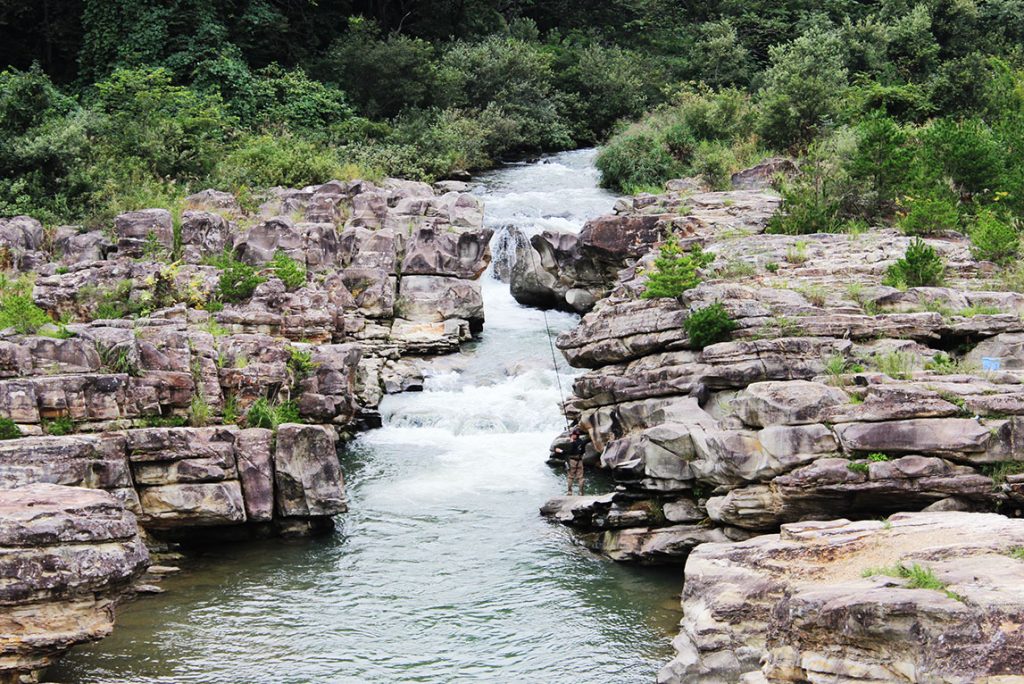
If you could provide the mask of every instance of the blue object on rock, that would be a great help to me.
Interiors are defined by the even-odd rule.
[[[998,371],[1001,366],[1001,361],[999,358],[989,357],[982,357],[982,366],[983,370],[988,371]]]

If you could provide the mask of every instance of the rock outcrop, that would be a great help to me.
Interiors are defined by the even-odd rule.
[[[862,605],[855,600],[861,585],[849,589],[822,570],[819,584],[801,594],[794,560],[791,579],[760,576],[743,568],[744,549],[776,548],[768,533],[822,535],[822,545],[832,530],[877,530],[883,523],[831,523],[838,518],[863,521],[927,510],[991,513],[954,519],[962,532],[973,527],[979,545],[999,545],[998,530],[1024,511],[1024,401],[1022,296],[999,289],[990,265],[974,260],[966,237],[955,234],[926,239],[946,261],[945,286],[898,289],[881,284],[888,266],[903,255],[911,239],[886,228],[855,235],[772,235],[764,232],[779,200],[765,185],[769,177],[795,170],[774,159],[761,168],[737,176],[735,191],[703,194],[686,183],[673,184],[664,196],[643,195],[620,202],[610,222],[620,233],[617,273],[592,292],[597,301],[576,327],[560,335],[557,344],[570,364],[585,371],[576,378],[566,414],[592,438],[585,463],[610,473],[617,485],[609,495],[555,499],[541,512],[575,531],[583,544],[617,561],[687,564],[687,585],[679,660],[662,674],[665,681],[954,681],[1023,673],[1016,645],[998,641],[1020,639],[1015,626],[1005,635],[992,624],[1017,625],[1019,619],[1000,612],[988,592],[1007,585],[1002,569],[982,577],[977,599],[940,607],[874,596]],[[715,261],[700,272],[702,283],[674,298],[642,298],[660,242],[672,235],[685,250],[700,245]],[[953,615],[983,640],[973,652],[937,645],[934,664],[903,640],[892,646],[893,668],[886,665],[885,635],[917,628],[936,640]],[[735,323],[728,340],[701,346],[691,340],[684,324],[694,311],[718,303]],[[719,576],[704,578],[703,553],[729,566]],[[650,232],[630,229],[652,215],[658,218]],[[550,274],[572,274],[549,257]],[[747,603],[761,612],[745,627]],[[1004,569],[1020,562],[1002,555]],[[780,551],[781,573],[791,557]],[[854,623],[871,615],[860,633]]]
[[[840,520],[786,524],[778,534],[760,536],[741,543],[701,545],[690,555],[685,572],[682,631],[675,641],[677,657],[658,674],[660,684],[715,682],[814,682],[818,681],[897,682],[1016,682],[1024,671],[1024,522],[993,514],[939,512],[895,514],[885,522]]]
[[[115,497],[100,491],[49,484],[36,484],[14,489],[0,489],[0,680],[13,682],[46,668],[73,646],[107,637],[113,628],[115,603],[120,595],[144,572],[150,561],[133,516]]]

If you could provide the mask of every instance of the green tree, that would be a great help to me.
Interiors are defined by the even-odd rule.
[[[849,173],[854,180],[865,183],[867,187],[867,218],[878,218],[891,214],[895,201],[906,185],[907,169],[914,155],[908,145],[908,137],[900,125],[882,112],[876,111],[861,121],[855,128],[857,144],[848,164]]]
[[[699,245],[695,245],[688,253],[684,251],[676,238],[672,235],[661,248],[659,256],[655,259],[654,269],[648,277],[645,291],[642,293],[643,298],[677,298],[686,291],[700,284],[701,280],[699,269],[704,268],[714,261],[714,255],[702,251]]]
[[[838,115],[843,91],[847,83],[847,71],[844,65],[843,47],[835,33],[816,28],[810,30],[791,42],[770,48],[771,64],[764,76],[764,85],[759,95],[763,112],[762,133],[769,143],[779,148],[802,147],[832,124]]]

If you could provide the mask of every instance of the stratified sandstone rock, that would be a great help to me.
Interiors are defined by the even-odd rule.
[[[143,256],[148,245],[152,244],[169,252],[173,247],[174,240],[172,216],[169,211],[162,209],[146,209],[118,215],[114,220],[114,230],[117,237],[118,256],[139,257]]]
[[[284,517],[328,516],[346,511],[343,478],[336,451],[336,437],[331,429],[321,426],[285,424],[278,428],[274,461],[277,512]]]
[[[134,516],[109,494],[100,491],[46,484],[36,484],[14,489],[0,489],[0,680],[11,678],[47,667],[74,645],[102,639],[112,631],[116,596],[138,578],[149,564],[148,553],[139,535]]]
[[[689,556],[684,587],[682,631],[674,643],[678,655],[657,677],[661,684],[744,681],[793,682],[922,682],[1015,681],[1024,670],[1024,562],[1010,555],[1024,545],[1024,522],[992,514],[946,513],[898,513],[886,521],[796,523],[784,526],[781,534],[757,537],[737,544],[705,544]],[[936,578],[936,588],[910,588],[907,578],[891,577],[899,566],[921,568]]]

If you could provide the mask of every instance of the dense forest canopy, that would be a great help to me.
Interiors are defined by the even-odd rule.
[[[406,0],[363,2],[297,0],[7,0],[0,13],[0,216],[26,212],[48,221],[101,222],[117,211],[143,206],[174,206],[187,191],[211,185],[243,194],[273,185],[303,185],[335,177],[400,175],[431,180],[486,167],[504,157],[608,142],[598,162],[607,185],[630,192],[656,186],[672,176],[696,175],[712,186],[723,185],[732,171],[771,154],[798,155],[806,172],[784,191],[787,209],[775,227],[785,231],[840,230],[861,221],[898,220],[915,231],[974,226],[981,211],[986,221],[1008,225],[1024,204],[1022,46],[1024,42],[1024,0],[827,0],[671,2],[667,0],[536,1],[532,0]]]

